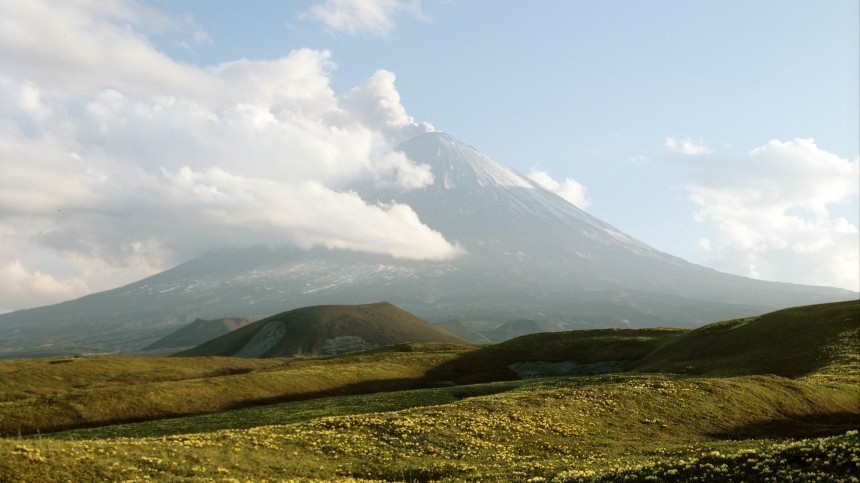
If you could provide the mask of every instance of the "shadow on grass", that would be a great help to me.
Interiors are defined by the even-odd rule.
[[[409,391],[420,391],[426,394],[437,393],[443,393],[449,395],[452,400],[459,400],[502,393],[520,387],[518,381],[496,381],[488,383],[469,385],[457,385],[441,387],[434,381],[423,378],[405,378],[401,379],[368,381],[346,385],[328,390],[298,395],[293,395],[274,397],[242,402],[228,406],[223,411],[242,409],[284,403],[314,400],[334,397],[353,396],[365,396],[385,393],[394,394]],[[434,400],[438,398],[428,396],[428,400]],[[415,404],[415,406],[422,406],[426,404]]]
[[[737,440],[767,438],[809,438],[838,435],[850,430],[856,430],[860,425],[860,414],[851,412],[836,412],[791,418],[782,418],[735,427],[725,431],[708,434],[712,437],[722,439]]]
[[[503,393],[522,386],[517,382],[504,382],[462,386],[455,386],[415,389],[382,391],[365,393],[367,386],[343,389],[354,393],[335,395],[312,395],[305,399],[285,398],[267,403],[260,401],[250,405],[237,405],[233,408],[203,414],[103,425],[88,428],[81,427],[56,432],[52,437],[63,439],[78,439],[128,437],[156,437],[180,434],[202,433],[225,429],[244,429],[261,426],[297,423],[324,417],[395,411],[418,407],[426,407],[451,403],[468,398]]]
[[[281,395],[238,402],[224,406],[224,410],[231,410],[289,402],[302,401],[338,396],[349,396],[427,388],[424,378],[401,378],[397,379],[371,380],[348,384],[329,389],[299,394]]]
[[[14,437],[42,435],[67,431],[91,429],[117,425],[125,425],[180,418],[210,415],[227,411],[261,407],[284,403],[297,402],[341,396],[356,396],[426,388],[427,384],[423,378],[403,378],[399,379],[375,380],[343,385],[329,389],[297,394],[284,394],[267,397],[243,400],[230,403],[211,411],[176,412],[167,410],[160,414],[149,417],[118,417],[104,418],[92,421],[83,421],[73,424],[64,424],[44,425],[38,428],[28,428],[22,427],[12,430],[0,431],[0,437]]]

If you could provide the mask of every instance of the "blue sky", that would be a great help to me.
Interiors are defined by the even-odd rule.
[[[8,286],[0,311],[53,302],[126,283],[219,246],[194,243],[194,229],[248,231],[259,239],[349,247],[408,257],[423,251],[444,259],[447,241],[391,210],[346,197],[337,188],[359,176],[391,176],[408,187],[421,182],[422,173],[385,154],[386,148],[426,122],[559,191],[584,209],[658,249],[716,269],[772,280],[860,288],[858,242],[858,154],[860,150],[860,8],[856,1],[474,1],[326,0],[301,2],[153,1],[138,3],[120,0],[110,3],[1,5],[7,24],[0,35],[0,91],[6,106],[0,113],[0,164],[9,175],[0,184],[0,268]],[[393,246],[386,240],[352,239],[306,220],[326,213],[346,213],[414,234],[415,247]],[[298,194],[294,199],[279,199],[273,182]],[[326,209],[318,213],[301,213],[309,199]],[[240,244],[249,241],[237,236],[217,238],[220,244]],[[259,208],[263,202],[286,207],[278,213]],[[182,217],[207,220],[191,229]],[[226,205],[221,194],[247,203]],[[367,110],[372,103],[387,106],[385,112]],[[71,174],[52,179],[45,170]],[[32,188],[17,198],[23,182]]]
[[[719,156],[742,158],[752,149],[775,139],[813,138],[820,148],[852,161],[860,151],[860,74],[857,19],[860,15],[857,2],[767,1],[703,2],[553,1],[535,5],[530,2],[504,1],[422,2],[419,16],[407,12],[393,17],[397,24],[383,35],[332,31],[305,17],[309,2],[239,4],[224,2],[197,12],[193,2],[169,2],[175,14],[191,13],[214,38],[211,44],[198,46],[193,53],[165,44],[179,59],[206,64],[232,60],[239,57],[274,58],[297,46],[331,50],[337,68],[331,79],[336,90],[347,90],[380,68],[394,71],[402,100],[410,115],[454,135],[526,174],[535,168],[562,179],[570,176],[588,188],[589,211],[665,251],[703,263],[709,261],[696,242],[709,234],[708,226],[690,223],[692,207],[681,187],[690,173],[665,151],[666,138],[689,139],[709,147]],[[829,209],[858,226],[856,195],[853,203],[834,204]]]

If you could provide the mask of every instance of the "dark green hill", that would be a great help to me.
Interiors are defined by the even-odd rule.
[[[838,366],[843,373],[847,368],[860,375],[860,300],[796,307],[765,314],[760,316],[714,323],[685,333],[664,347],[643,358],[637,365],[638,372],[665,372],[710,375],[774,374],[786,377],[797,377],[816,373],[829,372],[829,368]]]
[[[362,305],[328,305],[307,307],[289,311],[264,319],[178,354],[176,356],[211,356],[274,357],[300,355],[332,355],[412,342],[441,342],[461,344],[469,344],[465,340],[387,302]]]
[[[193,347],[220,336],[250,324],[252,321],[246,318],[221,318],[212,320],[197,319],[190,323],[171,333],[143,348],[144,351],[148,351],[162,349],[178,349],[188,347]]]
[[[523,336],[465,353],[453,361],[438,368],[432,373],[432,377],[464,383],[519,379],[521,375],[511,366],[527,363],[545,363],[546,371],[541,371],[535,366],[529,375],[561,375],[558,369],[560,363],[568,363],[569,373],[580,375],[624,371],[632,368],[636,362],[686,333],[685,329],[659,329],[603,329],[537,333]]]
[[[811,375],[830,375],[841,378],[860,378],[860,300],[789,308],[755,317],[718,322],[693,330],[679,329],[603,329],[531,334],[469,352],[433,371],[434,378],[462,382],[473,382],[568,374],[583,375],[631,371],[723,376],[761,374],[773,374],[786,377],[797,377]]]

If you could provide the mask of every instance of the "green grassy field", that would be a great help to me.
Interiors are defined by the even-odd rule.
[[[0,365],[0,409],[0,434],[10,435],[42,433],[72,428],[191,415],[283,401],[306,399],[339,394],[358,394],[421,387],[429,370],[453,359],[470,347],[441,344],[416,344],[338,357],[286,359],[194,358],[181,359],[165,358],[101,357],[48,359],[4,362]]]
[[[485,348],[432,344],[421,344],[329,358],[247,360],[223,358],[159,359],[121,358],[78,358],[3,362],[0,366],[0,425],[8,436],[0,440],[0,481],[314,481],[350,480],[425,481],[769,481],[857,481],[860,474],[860,366],[858,302],[795,308],[755,318],[714,324],[695,330],[589,331],[529,336]],[[624,360],[630,365],[626,373],[581,377],[568,376],[519,380],[506,367],[513,362],[536,361],[589,363]],[[28,428],[29,436],[17,436],[16,426]]]

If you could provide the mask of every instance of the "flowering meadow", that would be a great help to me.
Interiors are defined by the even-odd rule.
[[[156,359],[121,357],[66,358],[0,362],[0,482],[167,481],[251,482],[280,481],[443,481],[566,482],[667,481],[860,482],[860,314],[857,302],[791,309],[779,315],[722,322],[694,330],[608,330],[534,335],[483,348],[433,344],[416,344],[335,357],[251,360],[224,358]],[[515,361],[539,361],[538,354],[550,362],[573,360],[580,367],[628,366],[627,372],[518,379],[506,366]]]
[[[394,410],[324,416],[324,411],[289,424],[265,424],[244,429],[227,429],[148,436],[146,431],[163,432],[163,426],[141,423],[124,427],[138,432],[136,437],[109,435],[109,427],[82,432],[0,440],[0,480],[5,481],[275,481],[312,479],[329,480],[438,481],[794,481],[848,481],[860,471],[860,439],[856,430],[858,407],[851,386],[842,384],[816,385],[773,376],[707,379],[644,375],[546,379],[509,383],[457,399],[456,388],[429,389],[401,394],[411,402],[397,401],[401,393],[390,393],[377,407],[417,404],[424,398],[429,404]],[[827,419],[825,429],[840,435],[814,438],[796,436],[822,430],[821,418],[836,411],[841,417]],[[769,438],[770,425],[777,421],[796,437]],[[235,423],[261,415],[252,409],[229,412]],[[291,413],[299,403],[285,403],[268,411]],[[448,395],[454,400],[439,405]]]

